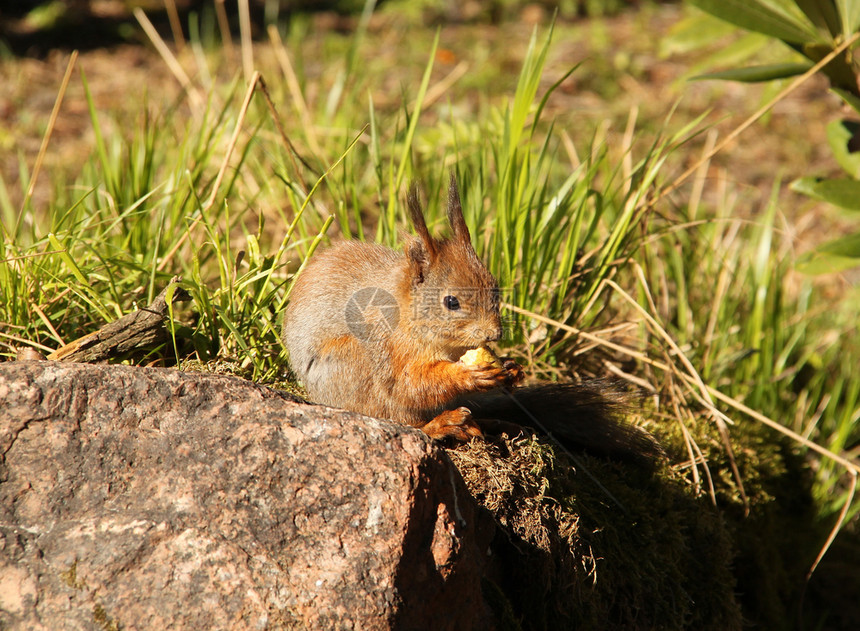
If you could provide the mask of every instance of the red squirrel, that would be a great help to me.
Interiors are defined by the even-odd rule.
[[[465,352],[498,340],[502,336],[498,282],[476,255],[463,214],[457,184],[452,174],[447,211],[452,237],[437,240],[428,232],[415,185],[410,189],[407,206],[417,237],[408,237],[401,252],[379,245],[347,240],[313,257],[293,285],[281,336],[290,354],[290,364],[314,402],[402,422],[421,429],[434,439],[449,437],[463,441],[482,434],[480,422],[546,427],[561,440],[602,453],[639,456],[654,451],[654,441],[644,432],[619,420],[615,398],[602,381],[580,384],[539,386],[512,389],[523,377],[523,370],[511,360],[471,365],[459,360]]]

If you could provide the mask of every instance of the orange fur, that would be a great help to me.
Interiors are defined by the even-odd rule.
[[[319,350],[323,354],[336,353],[350,347],[354,346],[356,342],[356,338],[346,335],[326,340],[322,343]]]

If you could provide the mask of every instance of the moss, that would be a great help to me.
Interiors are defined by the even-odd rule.
[[[182,370],[189,372],[196,372],[234,376],[282,390],[293,396],[306,401],[308,397],[306,391],[297,381],[292,372],[287,371],[287,374],[275,379],[260,381],[253,378],[254,368],[250,365],[243,365],[238,360],[220,359],[205,362],[195,359],[182,361]]]
[[[746,422],[731,428],[733,454],[743,487],[743,494],[731,467],[731,459],[718,437],[718,433],[713,423],[699,423],[688,429],[706,456],[719,508],[733,547],[737,595],[747,624],[770,629],[796,628],[799,603],[804,589],[805,575],[824,540],[825,532],[817,522],[811,491],[812,478],[804,460],[794,452],[789,441],[782,436],[756,423]],[[677,453],[680,447],[678,433],[664,429],[662,440]]]
[[[105,631],[119,631],[120,628],[118,623],[108,615],[102,605],[96,603],[93,607],[93,620]],[[60,578],[71,588],[77,590],[82,590],[87,588],[86,583],[77,576],[77,560],[65,571],[60,573]],[[91,594],[95,597],[95,593]]]
[[[492,611],[496,620],[496,628],[500,631],[522,631],[522,627],[518,622],[517,617],[509,600],[502,589],[493,581],[487,578],[483,578],[481,584],[482,595]]]
[[[699,465],[700,483],[694,483],[681,426],[653,427],[670,456],[652,471],[585,455],[564,456],[542,437],[499,438],[491,442],[474,441],[449,452],[475,498],[494,515],[500,528],[493,544],[494,580],[508,599],[524,629],[737,629],[749,622],[768,629],[786,628],[795,622],[804,574],[822,540],[814,526],[809,479],[803,463],[785,444],[755,424],[732,430],[733,449],[747,501],[731,471],[730,459],[713,424],[704,421],[686,429],[707,460],[717,503],[712,502],[704,469]]]
[[[85,582],[77,577],[77,561],[75,561],[66,572],[60,572],[60,577],[70,588],[78,590],[86,588]]]
[[[106,612],[102,606],[96,603],[93,608],[93,617],[95,622],[101,626],[104,631],[119,631],[119,626],[117,622],[108,616]]]

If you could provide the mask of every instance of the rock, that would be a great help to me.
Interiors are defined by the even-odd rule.
[[[327,629],[488,629],[495,624],[480,589],[486,551],[495,526],[478,510],[451,461],[419,431],[356,414],[294,402],[285,394],[235,378],[162,369],[28,362],[0,363],[0,629]]]

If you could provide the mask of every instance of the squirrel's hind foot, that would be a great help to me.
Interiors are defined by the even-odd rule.
[[[427,435],[436,440],[440,440],[450,437],[459,442],[466,442],[475,437],[482,437],[483,433],[478,425],[472,417],[471,411],[465,407],[460,407],[453,410],[445,410],[421,428]]]

